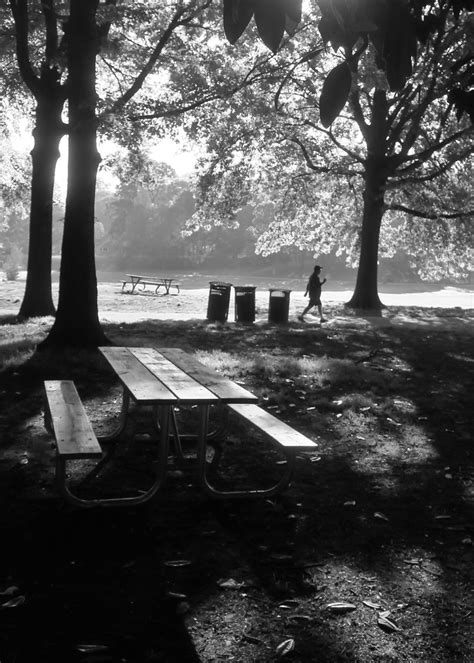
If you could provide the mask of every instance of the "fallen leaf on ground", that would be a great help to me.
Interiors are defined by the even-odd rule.
[[[381,606],[380,605],[380,604],[373,602],[369,600],[363,600],[362,603],[368,607],[377,610],[379,610]]]
[[[289,609],[293,608],[298,607],[299,603],[297,600],[293,599],[287,599],[289,600],[284,600],[280,605],[279,603],[279,607],[285,609]]]
[[[110,648],[106,645],[102,644],[78,644],[76,648],[78,652],[89,654],[103,652],[108,650]]]
[[[6,608],[13,608],[18,607],[22,605],[26,602],[26,600],[25,596],[21,595],[11,599],[0,606],[1,609]]]
[[[374,514],[373,514],[375,518],[383,520],[389,522],[389,518],[384,514],[380,512],[374,512]]]
[[[279,657],[285,656],[287,654],[292,651],[295,647],[295,643],[294,639],[290,638],[281,642],[276,648],[276,652]]]
[[[384,630],[392,632],[396,631],[400,631],[400,628],[391,620],[386,617],[382,616],[382,612],[378,618],[377,622],[380,627]]]
[[[222,588],[227,589],[240,589],[246,584],[243,582],[239,582],[232,578],[228,578],[230,579],[220,579],[217,581],[217,585]]]
[[[349,611],[354,610],[356,609],[356,605],[346,602],[334,602],[327,605],[327,608],[333,612],[345,612]]]

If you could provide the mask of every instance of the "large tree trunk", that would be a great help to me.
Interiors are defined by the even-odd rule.
[[[66,27],[68,50],[68,80],[69,140],[68,183],[60,275],[59,296],[56,319],[49,335],[43,343],[42,347],[59,346],[94,347],[107,342],[98,318],[97,284],[94,248],[94,220],[96,177],[100,157],[97,150],[96,134],[97,128],[95,78],[95,61],[98,50],[98,35],[95,17],[99,0],[71,0],[70,18]]]
[[[61,119],[61,115],[64,102],[64,93],[58,90],[55,92],[45,87],[41,95],[37,97],[36,122],[34,132],[34,146],[31,153],[32,159],[31,202],[30,212],[29,243],[26,286],[24,296],[19,313],[20,318],[54,315],[55,309],[52,298],[51,281],[52,227],[54,179],[57,161],[59,157],[59,144],[64,132],[64,126]]]
[[[356,284],[354,292],[346,306],[357,309],[366,310],[380,311],[383,306],[378,294],[378,260],[379,242],[381,223],[384,211],[384,193],[386,181],[385,170],[380,160],[368,157],[366,168],[363,215],[360,242],[360,253]]]
[[[363,129],[367,145],[367,157],[365,163],[365,173],[364,202],[361,235],[360,239],[361,243],[359,263],[355,289],[352,297],[346,306],[364,311],[380,311],[383,306],[378,295],[378,254],[381,223],[384,211],[384,198],[387,181],[390,174],[389,161],[386,155],[387,125],[387,117],[388,107],[385,89],[377,89],[374,93],[371,125]]]

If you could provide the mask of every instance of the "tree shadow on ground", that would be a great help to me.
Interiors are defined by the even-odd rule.
[[[268,624],[294,636],[297,645],[293,660],[346,661],[371,660],[469,660],[468,627],[463,628],[469,602],[468,582],[473,547],[461,542],[472,536],[472,499],[467,490],[472,483],[472,413],[468,403],[474,380],[470,335],[386,328],[372,332],[298,328],[218,329],[197,323],[149,324],[109,325],[107,335],[123,345],[178,345],[190,351],[204,350],[242,358],[250,353],[250,365],[261,366],[261,355],[295,360],[318,356],[350,362],[364,370],[346,376],[333,373],[306,396],[305,406],[317,403],[316,416],[304,411],[295,394],[298,363],[289,383],[277,373],[269,389],[268,376],[250,368],[245,376],[246,386],[258,393],[279,391],[280,416],[300,430],[320,437],[320,460],[299,459],[295,481],[287,493],[274,500],[211,502],[190,485],[191,477],[177,469],[157,501],[147,507],[120,511],[73,511],[52,500],[48,489],[42,501],[21,494],[35,476],[17,462],[2,490],[5,499],[1,517],[9,546],[3,550],[3,567],[29,598],[22,613],[9,612],[6,634],[17,638],[30,627],[40,660],[54,660],[57,651],[68,651],[72,660],[82,660],[78,643],[107,646],[110,660],[119,652],[129,660],[142,660],[138,634],[142,623],[149,654],[182,645],[184,655],[196,656],[182,623],[183,614],[199,615],[202,607],[217,624],[221,577],[252,581],[245,593],[261,602],[259,610],[244,603],[254,625],[271,641]],[[14,448],[42,412],[42,379],[74,379],[88,407],[100,418],[112,392],[117,393],[116,382],[99,354],[52,355],[34,355],[21,367],[12,365],[1,375],[7,407],[0,423],[6,433],[1,449]],[[234,468],[256,480],[275,471],[275,457],[255,445],[240,453],[232,445],[223,461],[224,479],[234,479]],[[404,634],[384,633],[376,625],[373,609],[360,606],[365,598],[389,608]],[[358,609],[346,616],[330,614],[325,605],[335,600],[353,600]],[[344,400],[359,394],[371,400],[369,411],[356,413],[344,407]],[[236,614],[248,597],[227,591],[225,614]],[[33,644],[27,644],[18,660],[27,660]],[[285,599],[294,600],[293,609],[278,607]],[[370,384],[370,370],[381,377]],[[262,658],[240,660],[272,660],[269,651]],[[47,614],[57,626],[48,629]],[[46,433],[39,443],[49,444]]]

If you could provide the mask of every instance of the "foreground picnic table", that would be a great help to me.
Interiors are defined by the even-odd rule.
[[[167,470],[171,438],[174,452],[178,460],[184,460],[182,441],[191,438],[195,445],[196,477],[199,485],[212,497],[246,497],[275,494],[287,486],[292,477],[297,451],[314,451],[318,445],[258,406],[256,396],[239,385],[199,362],[192,356],[178,348],[101,347],[101,351],[122,384],[123,396],[119,421],[115,429],[106,436],[96,439],[74,386],[70,381],[51,381],[45,383],[48,398],[49,428],[54,431],[58,448],[57,463],[57,477],[64,496],[78,506],[110,506],[139,504],[152,498],[163,484]],[[156,459],[154,463],[154,480],[151,486],[140,495],[114,498],[84,499],[72,493],[67,484],[66,461],[82,458],[94,458],[101,455],[101,443],[114,445],[125,434],[132,406],[149,410],[149,431],[153,433],[156,444]],[[218,405],[226,416],[236,416],[277,444],[288,459],[281,477],[274,485],[267,488],[235,489],[227,490],[217,488],[210,483],[207,472],[208,464],[206,457],[207,446],[212,438],[224,433],[224,427],[209,430],[209,407]],[[190,435],[181,433],[175,409],[193,405],[198,411],[196,428]],[[101,463],[110,460],[107,453]]]
[[[164,288],[166,295],[170,294],[170,288],[172,287],[176,289],[178,294],[180,291],[180,287],[175,278],[148,276],[142,275],[126,274],[126,279],[122,280],[122,295],[127,284],[131,286],[130,294],[133,294],[136,288],[140,285],[144,291],[148,285],[155,288],[155,294],[158,294],[160,288]]]

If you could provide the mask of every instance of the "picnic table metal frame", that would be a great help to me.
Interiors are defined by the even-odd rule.
[[[136,288],[141,285],[143,290],[145,290],[147,285],[155,286],[155,294],[158,294],[159,289],[162,287],[166,290],[164,294],[169,295],[171,287],[176,287],[179,294],[179,285],[174,283],[177,279],[166,277],[161,277],[138,275],[130,274],[126,274],[127,280],[122,280],[122,293],[124,293],[124,289],[127,284],[131,284],[131,289],[130,294],[133,294]]]
[[[198,410],[198,420],[196,434],[191,436],[196,442],[195,466],[197,483],[209,495],[215,498],[242,498],[258,496],[272,496],[287,486],[291,479],[295,464],[295,454],[285,454],[287,460],[280,478],[275,484],[267,488],[224,490],[211,485],[208,475],[207,447],[211,438],[216,435],[216,431],[209,431],[209,414],[211,405],[223,406],[224,412],[226,403],[257,403],[257,397],[242,387],[200,363],[195,358],[178,348],[143,348],[123,347],[119,348],[103,347],[100,350],[122,383],[123,397],[118,424],[109,434],[98,438],[100,442],[114,444],[122,435],[127,426],[132,401],[138,406],[145,405],[152,406],[152,427],[157,434],[158,453],[157,457],[158,465],[154,485],[145,493],[137,497],[126,497],[100,501],[105,506],[135,504],[148,501],[158,491],[166,477],[170,439],[174,439],[174,452],[178,461],[184,459],[181,443],[182,439],[190,436],[180,434],[174,410],[176,406],[196,406]]]

